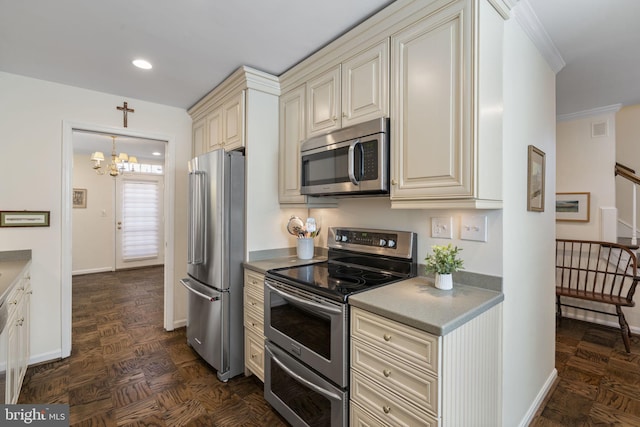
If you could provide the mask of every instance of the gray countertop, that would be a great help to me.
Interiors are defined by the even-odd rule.
[[[23,269],[28,265],[31,260],[31,250],[20,250],[18,251],[4,251],[0,252],[0,306],[3,302],[10,289],[16,281]]]
[[[455,283],[453,289],[445,291],[435,288],[432,279],[425,277],[417,277],[349,296],[349,304],[436,335],[445,335],[492,307],[503,301],[504,296],[501,292]]]
[[[303,265],[325,261],[327,260],[327,256],[316,256],[311,259],[303,260],[298,259],[296,256],[286,256],[261,260],[245,262],[244,267],[258,272],[264,274],[271,269],[293,266]]]

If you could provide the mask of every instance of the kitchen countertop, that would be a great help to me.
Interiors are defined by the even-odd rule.
[[[316,256],[311,259],[303,260],[299,259],[295,256],[286,256],[254,261],[244,262],[244,267],[258,272],[264,274],[269,270],[277,268],[287,267],[322,262],[327,260],[327,256]]]
[[[3,302],[10,289],[10,288],[23,270],[31,261],[31,250],[20,250],[16,251],[6,251],[0,252],[0,306]]]
[[[421,276],[388,285],[350,296],[348,301],[351,306],[358,307],[374,313],[430,333],[441,336],[445,335],[504,300],[504,295],[500,292],[494,291],[472,286],[455,283],[452,290],[441,290],[434,287],[433,279]]]

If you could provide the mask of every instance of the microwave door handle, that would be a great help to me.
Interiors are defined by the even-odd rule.
[[[274,362],[289,375],[295,379],[299,382],[307,386],[330,400],[338,401],[342,400],[340,396],[315,384],[304,378],[285,365],[283,362],[278,359],[274,353],[269,347],[265,346],[265,350],[269,353],[269,355]]]
[[[341,314],[341,311],[338,309],[332,308],[298,297],[292,295],[277,289],[265,281],[265,285],[268,289],[285,299],[293,301],[305,306],[311,307],[320,311],[332,314]]]
[[[359,179],[361,175],[361,171],[358,171],[360,176],[356,177],[355,174],[355,150],[356,146],[360,145],[361,146],[360,139],[357,139],[351,143],[349,147],[348,154],[348,173],[350,181],[355,185],[359,185]],[[360,154],[362,154],[362,147],[360,149]],[[362,161],[359,161],[360,165],[362,165]]]

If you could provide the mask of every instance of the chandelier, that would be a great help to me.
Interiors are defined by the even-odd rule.
[[[102,168],[101,162],[106,161],[103,152],[97,151],[92,154],[90,159],[93,163],[93,168],[97,174],[102,175],[108,174],[113,177],[115,177],[124,172],[126,162],[127,163],[138,163],[136,156],[129,156],[125,153],[120,153],[119,156],[116,152],[116,136],[111,136],[112,140],[112,145],[111,162],[109,165],[105,165],[105,169]]]

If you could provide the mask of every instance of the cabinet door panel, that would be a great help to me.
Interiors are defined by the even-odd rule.
[[[245,92],[241,91],[235,98],[224,104],[224,129],[223,134],[224,138],[225,150],[232,150],[244,146],[244,96]]]
[[[208,150],[208,142],[205,138],[206,130],[206,119],[204,118],[199,120],[193,124],[192,132],[193,142],[192,153],[192,157],[196,157],[201,154]]]
[[[385,116],[388,116],[389,80],[388,70],[389,42],[386,38],[385,41],[365,51],[346,61],[342,65],[342,127]]]
[[[341,127],[340,112],[340,66],[338,66],[311,80],[307,84],[308,122],[309,129],[308,136],[319,135]]]
[[[306,196],[300,194],[301,179],[300,170],[300,144],[305,140],[305,86],[303,85],[280,97],[280,119],[279,176],[279,203],[305,203]]]
[[[211,113],[206,117],[207,125],[208,151],[210,151],[224,147],[222,130],[223,122],[223,108],[218,108]]]
[[[392,197],[459,197],[472,195],[471,144],[469,129],[468,105],[470,105],[470,78],[464,67],[469,67],[467,45],[464,40],[463,11],[455,10],[448,15],[446,11],[429,19],[417,23],[392,37],[392,80],[398,89],[391,102],[395,118],[392,128],[395,151],[394,169],[392,176],[396,183],[392,188]]]

